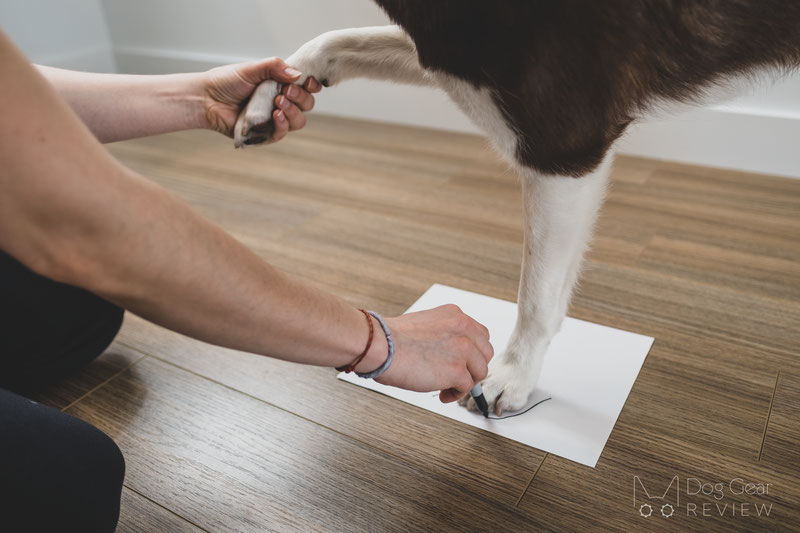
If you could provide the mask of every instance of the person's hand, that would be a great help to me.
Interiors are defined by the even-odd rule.
[[[419,392],[440,391],[439,399],[445,403],[455,401],[465,396],[476,383],[484,379],[488,372],[487,366],[494,354],[487,328],[465,314],[456,305],[445,305],[434,309],[407,314],[386,320],[395,343],[395,357],[389,369],[376,380],[381,383]],[[386,352],[384,348],[379,348],[378,352],[382,351],[384,360]]]
[[[259,84],[266,80],[273,80],[287,84],[275,100],[276,108],[273,114],[275,130],[270,142],[276,142],[281,139],[290,131],[299,130],[305,126],[306,120],[304,113],[314,108],[314,93],[320,92],[322,85],[310,76],[302,88],[291,84],[301,76],[300,72],[286,65],[282,59],[273,57],[258,61],[222,66],[210,70],[203,75],[203,105],[207,127],[223,134],[229,137],[233,137],[233,128],[239,113],[246,104],[252,93]]]

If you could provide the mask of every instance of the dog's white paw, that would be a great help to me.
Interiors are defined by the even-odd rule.
[[[529,361],[516,358],[507,358],[502,356],[491,361],[489,365],[489,374],[482,384],[484,395],[489,405],[489,409],[499,416],[506,412],[518,411],[527,405],[530,397],[536,387],[540,372],[540,365],[533,364]],[[470,410],[477,410],[474,400],[469,395],[461,400],[461,405],[465,406]]]
[[[267,81],[262,83],[256,88],[243,112],[241,112],[234,127],[234,143],[236,148],[241,148],[247,145],[261,144],[269,141],[272,137],[275,128],[273,120],[273,113],[276,108],[275,99],[282,89],[283,85],[273,81]]]
[[[264,143],[271,140],[275,130],[273,119],[273,113],[276,108],[275,99],[283,88],[283,84],[271,80],[263,82],[256,88],[243,112],[239,115],[234,130],[234,143],[237,148]],[[337,48],[331,45],[337,32],[327,32],[306,43],[285,61],[303,74],[293,83],[302,87],[310,76],[315,77],[317,81],[325,87],[332,86],[340,77],[337,73],[336,62]]]

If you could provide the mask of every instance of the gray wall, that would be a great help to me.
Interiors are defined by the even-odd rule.
[[[0,5],[0,26],[10,37],[32,60],[40,63],[69,69],[106,72],[114,72],[116,69],[111,42],[101,0],[1,0]]]

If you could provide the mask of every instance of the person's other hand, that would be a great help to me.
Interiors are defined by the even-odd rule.
[[[233,127],[239,114],[258,85],[265,80],[272,80],[287,84],[275,100],[276,108],[273,115],[276,130],[269,142],[276,142],[281,139],[290,131],[299,130],[305,126],[306,120],[304,113],[313,109],[315,103],[313,94],[321,90],[322,85],[310,76],[302,88],[291,84],[299,78],[301,73],[285,64],[281,58],[272,57],[257,61],[223,66],[211,69],[203,74],[203,105],[208,128],[219,132],[229,137],[233,137]]]
[[[445,403],[455,401],[465,396],[475,384],[487,376],[489,362],[494,355],[487,328],[465,314],[456,305],[446,305],[429,310],[407,314],[386,320],[395,342],[395,358],[388,370],[376,380],[381,383],[419,392],[440,391],[439,399]]]

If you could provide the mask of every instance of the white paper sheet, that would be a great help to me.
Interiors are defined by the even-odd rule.
[[[367,388],[442,415],[591,467],[595,467],[654,339],[650,337],[567,317],[548,349],[540,381],[528,405],[549,397],[553,398],[522,415],[504,420],[488,420],[478,413],[470,412],[456,404],[442,404],[434,394],[411,392],[341,373],[339,379]],[[517,304],[442,285],[434,284],[407,312],[419,311],[452,302],[489,329],[496,355],[502,353],[509,341],[516,317]]]

